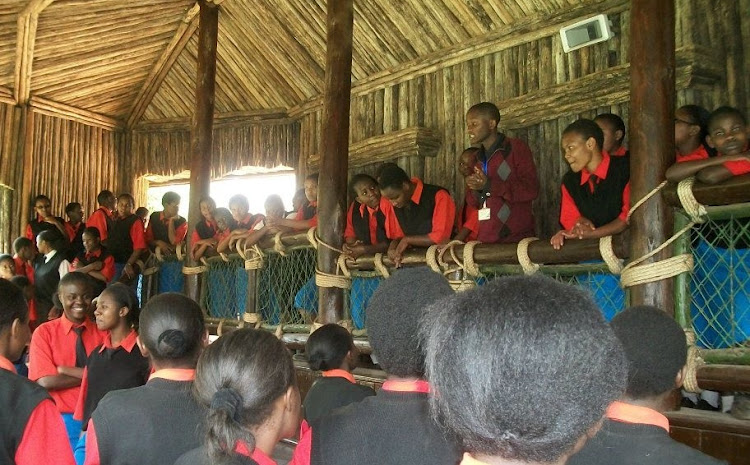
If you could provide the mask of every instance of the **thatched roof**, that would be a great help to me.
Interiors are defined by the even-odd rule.
[[[132,126],[142,121],[189,117],[192,113],[196,70],[198,10],[193,0],[3,0],[0,4],[0,100],[22,102],[31,98],[32,105],[40,109],[70,106],[91,112],[90,118],[112,124]],[[216,113],[286,113],[321,95],[325,75],[325,0],[213,0],[220,5],[216,102]],[[588,14],[580,5],[602,3],[594,0],[522,0],[500,1],[466,0],[355,0],[354,46],[352,72],[353,83],[379,83],[400,72],[408,72],[519,30],[528,31],[530,26],[573,9],[580,9],[580,15]]]

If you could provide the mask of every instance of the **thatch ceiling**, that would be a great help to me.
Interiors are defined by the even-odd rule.
[[[12,91],[16,101],[25,101],[26,96],[39,97],[107,116],[132,126],[139,121],[191,116],[195,81],[197,49],[197,18],[193,0],[0,0],[0,86]],[[216,113],[226,113],[289,109],[322,93],[325,62],[325,0],[213,0],[220,4],[217,76]],[[394,69],[479,40],[484,36],[533,18],[546,17],[592,0],[355,0],[354,44],[352,78],[356,82],[383,75]],[[33,53],[30,68],[23,59]]]

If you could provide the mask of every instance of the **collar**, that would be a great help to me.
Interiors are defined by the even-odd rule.
[[[379,207],[374,208],[374,209],[365,204],[360,204],[359,211],[361,216],[364,216],[365,210],[366,209],[371,215],[380,210],[380,206],[382,203],[383,196],[382,198],[381,196],[381,200],[378,206]]]
[[[102,253],[102,250],[101,245],[100,248],[96,251],[88,253],[90,252],[86,252],[84,256],[88,259],[92,257],[96,258],[100,257]]]
[[[423,190],[424,184],[420,179],[415,177],[416,178],[411,178],[411,182],[415,185],[414,191],[411,197],[411,201],[416,204],[420,204],[421,197]]]
[[[82,324],[76,324],[69,320],[64,313],[58,319],[62,328],[64,333],[68,334],[75,328],[82,326],[86,327],[87,331],[91,330],[93,324],[87,317]]]
[[[101,206],[97,209],[100,210],[107,216],[111,218],[113,217],[113,212],[111,211],[107,208],[103,206]]]
[[[607,409],[605,416],[611,420],[627,423],[646,424],[660,427],[669,432],[670,429],[667,417],[655,410],[645,407],[638,406],[618,401],[614,401]]]
[[[493,145],[486,149],[482,146],[480,153],[479,162],[481,163],[482,153],[484,156],[484,162],[489,161],[495,153],[499,150],[507,151],[505,143],[506,141],[506,137],[504,133],[498,132],[497,135],[497,139]]]
[[[10,372],[15,374],[17,373],[15,367],[11,361],[5,357],[1,355],[0,356],[0,369],[2,369]]]
[[[383,384],[381,389],[392,392],[402,392],[425,393],[430,393],[430,386],[428,382],[424,380],[418,379],[416,380],[386,380]]]
[[[625,156],[627,152],[627,149],[622,144],[620,147],[608,155],[617,157],[621,156]],[[603,153],[607,153],[605,152],[603,151]]]
[[[195,376],[195,369],[178,369],[164,369],[158,370],[151,374],[149,378],[149,381],[156,378],[160,378],[168,380],[177,381],[190,381],[194,380]]]
[[[107,332],[103,342],[99,351],[101,353],[108,349],[122,348],[130,354],[136,345],[137,339],[137,334],[135,330],[131,330],[131,331],[120,343],[117,347],[113,347],[111,339],[111,332]]]
[[[460,463],[460,465],[487,465],[486,463],[478,460],[473,457],[467,452],[463,454],[463,457]]]
[[[678,152],[676,152],[676,161],[679,162],[699,160],[709,158],[708,152],[703,144],[699,144],[697,148],[688,154],[681,154]]]
[[[68,221],[65,223],[70,226],[75,229],[76,229],[81,225],[83,224],[83,221],[78,221],[80,222],[75,223]]]
[[[257,447],[256,446],[251,454],[246,443],[243,441],[237,441],[235,448],[235,452],[246,457],[249,457],[253,460],[259,465],[277,465],[277,462],[276,462]]]
[[[588,182],[591,175],[593,174],[597,176],[599,180],[606,179],[610,164],[610,155],[603,151],[601,152],[602,156],[602,160],[593,173],[588,172],[585,168],[581,171],[581,176],[580,185],[584,185]]]
[[[58,251],[53,249],[53,250],[44,255],[45,260],[43,261],[46,263],[50,260],[56,255],[57,252]]]
[[[357,384],[352,374],[346,370],[338,369],[323,371],[322,374],[323,377],[339,377],[347,379],[350,383]]]

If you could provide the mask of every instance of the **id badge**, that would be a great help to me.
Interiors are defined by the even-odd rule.
[[[489,220],[491,216],[490,212],[490,208],[486,206],[486,202],[483,207],[483,208],[479,209],[478,213],[478,217],[479,221],[482,221]]]

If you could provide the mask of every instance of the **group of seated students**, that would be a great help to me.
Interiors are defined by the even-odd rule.
[[[140,312],[126,285],[117,284],[103,293],[96,307],[96,326],[89,320],[88,280],[80,273],[68,273],[61,282],[64,317],[43,324],[32,336],[31,381],[15,374],[11,362],[29,341],[29,313],[21,288],[0,278],[0,397],[3,464],[75,464],[70,442],[78,443],[77,458],[83,464],[276,464],[282,438],[300,437],[289,463],[321,465],[361,463],[446,465],[517,464],[716,464],[723,463],[670,439],[666,411],[671,408],[671,393],[683,383],[687,349],[683,329],[661,309],[637,306],[621,312],[609,325],[585,290],[540,276],[505,277],[464,292],[454,293],[443,276],[425,267],[399,269],[376,290],[368,306],[370,346],[387,379],[377,393],[356,383],[351,373],[359,356],[347,329],[326,324],[311,335],[305,351],[313,368],[324,371],[302,402],[290,350],[269,331],[238,328],[209,344],[204,315],[198,303],[181,294],[167,293],[151,298]],[[76,404],[86,432],[63,430],[71,424],[61,418],[62,404]]]

